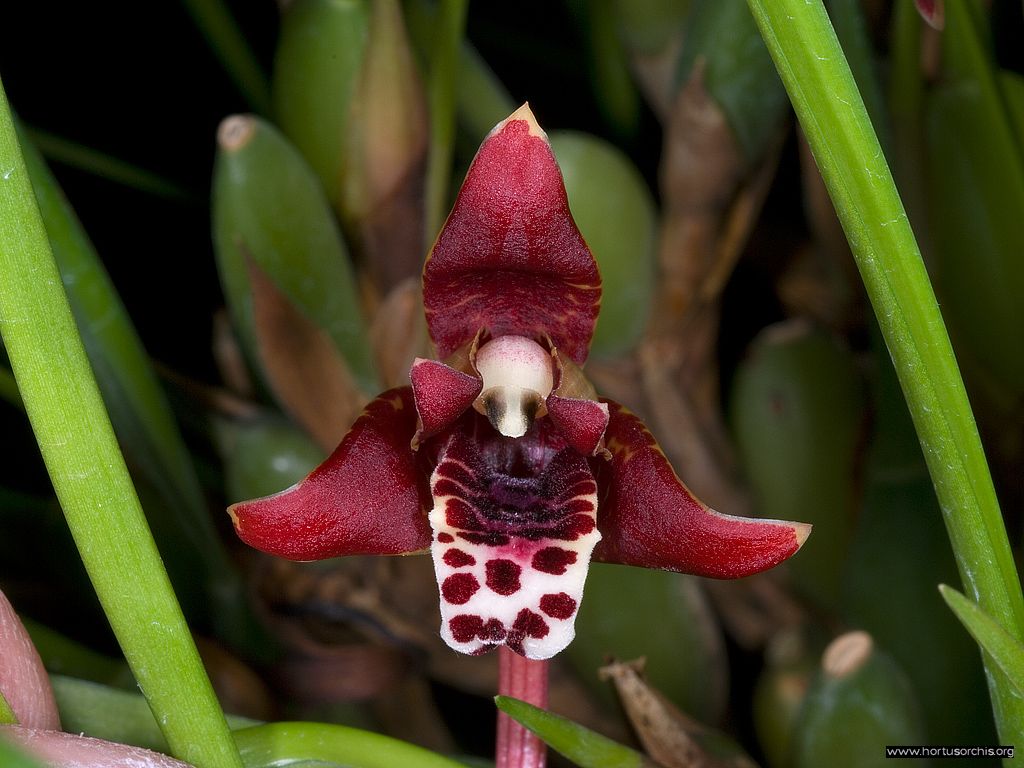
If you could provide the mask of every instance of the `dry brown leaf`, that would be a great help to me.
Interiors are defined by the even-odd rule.
[[[373,0],[367,46],[353,98],[342,191],[343,215],[347,229],[354,235],[363,266],[370,275],[379,295],[384,295],[402,280],[419,275],[423,262],[425,177],[428,146],[428,123],[425,93],[407,35],[398,0]]]
[[[259,358],[269,385],[284,409],[327,451],[333,450],[352,424],[367,400],[364,394],[359,390],[347,365],[328,334],[305,315],[255,262],[249,258],[247,263],[253,304],[253,318]]]
[[[220,703],[226,712],[260,720],[271,720],[276,716],[274,702],[269,690],[261,678],[247,665],[214,640],[196,636],[195,641],[201,658]]]
[[[251,398],[254,394],[253,381],[226,308],[221,308],[215,312],[213,319],[212,348],[214,360],[221,378],[232,393],[244,398]]]
[[[422,299],[421,282],[419,278],[408,278],[395,286],[378,307],[369,332],[378,370],[386,388],[409,384],[409,372],[415,357],[431,358],[433,354],[427,330]]]
[[[724,756],[721,748],[712,753],[705,745],[714,732],[686,715],[659,692],[648,684],[642,676],[643,659],[632,662],[614,662],[601,669],[602,678],[611,680],[644,749],[651,758],[665,768],[757,768],[755,764],[737,747],[731,747]]]
[[[750,650],[759,650],[781,632],[805,623],[808,618],[804,609],[783,584],[781,571],[775,570],[743,579],[730,581],[707,580],[705,586],[719,617],[729,633],[741,647]]]

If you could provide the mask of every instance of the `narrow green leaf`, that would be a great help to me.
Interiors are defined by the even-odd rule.
[[[302,311],[331,337],[361,388],[370,393],[379,389],[348,253],[324,194],[308,166],[292,145],[271,124],[254,117],[235,116],[222,123],[213,186],[213,227],[218,265],[235,326],[251,361],[258,361],[247,260],[251,258]]]
[[[107,415],[66,298],[19,146],[5,95],[0,91],[0,330],[42,455],[84,562],[112,628],[176,755],[200,768],[238,767],[240,760],[150,534]]]
[[[469,135],[468,140],[472,146],[478,146],[493,128],[516,109],[517,105],[504,85],[475,48],[464,42],[461,49],[458,82],[458,113],[460,124]]]
[[[26,128],[25,132],[33,145],[51,162],[57,162],[92,174],[96,176],[125,186],[172,200],[191,202],[198,202],[197,196],[180,185],[157,174],[110,155],[60,136],[34,128]]]
[[[143,696],[133,691],[127,691],[98,683],[57,674],[50,677],[64,731],[72,733],[82,733],[88,736],[114,742],[136,746],[160,752],[168,752],[168,744]],[[226,720],[232,729],[251,727],[258,722],[247,718],[229,715]]]
[[[235,647],[252,649],[257,635],[241,580],[230,562],[213,522],[190,456],[153,367],[124,306],[93,245],[45,162],[30,142],[22,141],[23,154],[49,241],[83,343],[119,441],[138,472],[156,492],[163,504],[148,505],[149,520],[159,540],[161,553],[181,591],[188,593],[199,591],[207,599],[194,601],[195,605],[209,611],[216,633]]]
[[[11,405],[24,410],[24,406],[18,388],[17,383],[12,372],[4,366],[0,365],[0,397]]]
[[[42,660],[45,667],[51,674],[68,675],[122,688],[135,688],[135,681],[123,660],[115,659],[99,653],[78,643],[48,627],[25,617],[21,617],[22,622]]]
[[[1013,134],[1018,144],[1018,149],[1024,156],[1024,76],[1016,72],[1005,70],[1000,70],[997,75],[1000,87],[1007,106],[1007,110],[1012,122]]]
[[[653,55],[663,51],[673,38],[680,34],[687,14],[691,5],[691,0],[611,0],[615,10],[617,26],[627,48],[632,52],[644,55]]]
[[[640,753],[617,743],[568,719],[551,713],[520,700],[504,696],[497,696],[494,701],[499,709],[536,734],[552,748],[582,768],[653,768],[653,764]]]
[[[345,726],[303,722],[278,722],[239,730],[233,734],[247,768],[275,768],[293,765],[302,761],[322,761],[326,764],[357,768],[460,768],[460,763],[417,746],[386,736]]]
[[[873,128],[822,3],[799,0],[747,0],[788,91],[850,243],[904,391],[936,490],[964,584],[987,611],[1018,638],[1024,634],[1024,600],[1006,533],[978,433],[940,313],[917,246]],[[990,667],[990,690],[1003,743],[1024,742],[1024,703],[997,668]]]
[[[921,45],[923,24],[914,2],[894,4],[890,31],[891,39],[886,102],[891,121],[892,137],[890,161],[910,220],[920,241],[921,249],[926,255],[931,253],[926,196],[924,133],[924,81],[921,58]]]
[[[639,129],[641,110],[641,97],[630,72],[628,59],[618,22],[616,8],[607,0],[583,0],[580,18],[586,40],[592,89],[600,110],[617,135],[628,138],[634,137]]]
[[[468,0],[440,0],[432,41],[428,87],[430,131],[430,143],[428,151],[425,202],[424,250],[428,252],[440,229],[449,208],[450,181],[454,147],[460,54],[465,28]]]
[[[1012,637],[976,604],[954,588],[941,584],[938,589],[946,603],[983,650],[993,658],[1019,693],[1024,697],[1024,646]]]
[[[979,366],[1005,390],[1012,401],[1024,396],[1024,356],[1018,353],[1024,346],[1024,258],[1024,221],[1018,213],[1024,209],[1024,159],[997,78],[997,72],[984,43],[982,33],[962,3],[949,2],[946,8],[946,26],[942,36],[944,79],[928,93],[925,112],[928,191],[939,292],[953,337],[959,342],[960,354],[969,377]]]
[[[474,150],[495,125],[514,111],[518,105],[478,51],[468,41],[463,40],[459,49],[458,71],[456,80],[457,92],[457,113],[460,127],[468,134],[466,141]],[[409,34],[421,57],[426,60],[430,59],[438,16],[436,5],[428,0],[413,0],[403,4]]]
[[[859,0],[830,0],[827,7],[829,15],[839,41],[842,47],[873,124],[884,148],[889,146],[889,122],[880,81],[877,61],[864,16],[864,7]]]
[[[184,5],[226,71],[254,110],[266,115],[270,112],[270,91],[265,74],[241,29],[237,25],[226,2],[222,0],[181,0]]]

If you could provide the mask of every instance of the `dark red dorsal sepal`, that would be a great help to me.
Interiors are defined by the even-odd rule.
[[[611,461],[591,460],[599,488],[599,528],[603,538],[594,552],[594,560],[682,572],[717,578],[738,578],[766,570],[793,555],[811,533],[809,524],[728,516],[710,509],[697,500],[679,479],[647,427],[633,414],[617,403],[608,400],[610,420],[605,436]]]
[[[426,512],[432,504],[427,474],[409,445],[418,425],[411,387],[391,389],[370,402],[331,456],[299,483],[278,494],[233,505],[228,509],[240,539],[263,552],[295,560],[314,560],[337,556],[369,554],[403,554],[426,549],[432,540]]]
[[[427,324],[442,359],[473,339],[479,328],[487,329],[492,336],[517,335],[535,339],[549,337],[565,355],[580,364],[586,358],[599,307],[601,288],[596,263],[572,219],[562,177],[546,137],[526,104],[495,128],[479,149],[449,217],[424,268],[423,283]]]

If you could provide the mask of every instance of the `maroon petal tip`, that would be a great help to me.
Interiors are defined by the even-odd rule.
[[[599,525],[603,538],[594,554],[596,560],[683,572],[715,578],[738,578],[766,570],[793,555],[807,539],[812,526],[803,523],[735,517],[719,513],[703,505],[679,479],[648,429],[637,417],[617,403],[608,400],[611,417],[605,440],[613,458],[608,462],[594,462],[595,474],[602,492]]]
[[[558,429],[574,449],[585,456],[594,456],[601,450],[602,444],[609,421],[609,412],[607,404],[584,399],[566,398],[552,394],[547,400],[548,414]]]
[[[548,142],[526,104],[495,128],[482,144],[468,172],[451,213],[434,246],[423,272],[424,302],[429,330],[442,359],[470,341],[481,327],[493,336],[516,335],[540,340],[547,335],[571,358],[580,363],[586,358],[600,303],[600,278],[595,261],[572,219],[562,177]]]
[[[416,410],[421,422],[413,442],[417,446],[419,441],[439,433],[450,425],[470,407],[482,389],[482,382],[480,378],[455,369],[439,361],[417,358],[411,368],[410,375]]]
[[[944,27],[945,20],[944,15],[944,0],[915,0],[915,2],[918,12],[928,25],[937,30],[941,31]]]
[[[331,456],[302,481],[278,494],[232,505],[228,510],[240,539],[263,552],[295,560],[312,560],[355,554],[403,554],[428,548],[431,539],[426,513],[430,500],[426,474],[409,446],[417,421],[411,388],[405,387],[387,391],[371,402]]]

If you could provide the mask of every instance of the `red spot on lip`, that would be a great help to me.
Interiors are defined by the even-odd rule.
[[[577,559],[577,553],[558,547],[545,547],[534,554],[531,564],[534,569],[549,574],[560,575],[565,574],[568,566],[574,564]]]
[[[476,561],[473,556],[457,548],[451,548],[443,556],[443,560],[449,567],[456,568],[475,565]]]
[[[492,644],[483,647],[478,653],[486,652],[492,648],[494,643],[500,642],[506,638],[506,630],[501,621],[495,618],[491,618],[485,623],[479,615],[461,614],[449,620],[449,625],[453,638],[459,643],[467,643],[477,638]]]
[[[492,618],[485,623],[479,635],[483,639],[498,642],[506,638],[506,631],[504,626],[500,620]]]
[[[453,638],[460,643],[468,643],[477,637],[484,630],[484,623],[481,617],[477,615],[461,614],[454,617],[449,621],[449,625]]]
[[[451,543],[454,541],[454,537],[452,535],[445,532],[442,532],[437,535],[437,541],[441,543]]]
[[[594,519],[586,514],[575,514],[567,518],[557,529],[558,537],[566,540],[573,541],[592,532],[596,526]],[[589,501],[586,506],[590,508]],[[581,510],[576,509],[577,512]]]
[[[526,636],[538,639],[545,637],[549,632],[548,624],[542,616],[524,607],[516,617],[512,630],[507,635],[506,643],[513,651],[522,654],[522,643]]]
[[[486,584],[490,589],[498,594],[506,596],[513,594],[521,589],[520,578],[522,569],[520,565],[510,560],[504,559],[497,559],[486,562]]]
[[[441,587],[442,595],[447,602],[458,605],[466,604],[480,588],[479,582],[471,573],[457,573],[446,578]]]
[[[564,592],[553,594],[546,594],[542,596],[539,602],[539,606],[542,612],[556,619],[568,619],[575,613],[577,606],[577,601]]]

